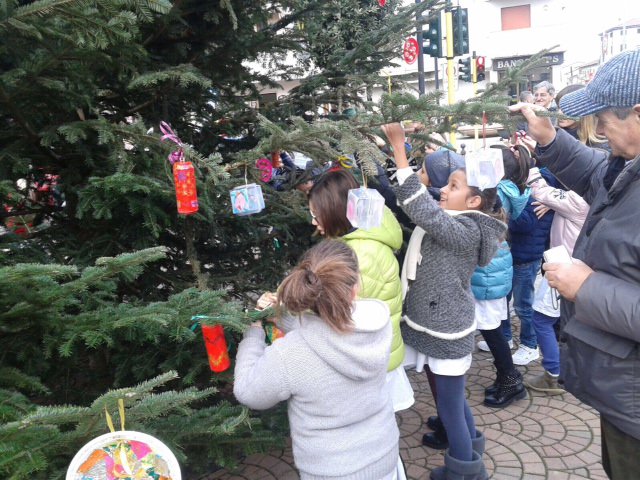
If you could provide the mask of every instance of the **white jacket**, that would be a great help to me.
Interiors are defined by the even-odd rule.
[[[541,177],[537,168],[531,169],[528,183],[532,189],[531,195],[536,200],[555,211],[550,233],[550,247],[564,245],[569,253],[572,253],[578,236],[587,216],[590,207],[576,192],[552,187]]]

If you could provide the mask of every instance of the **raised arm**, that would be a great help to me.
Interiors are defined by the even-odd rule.
[[[607,153],[603,151],[589,148],[562,130],[556,131],[548,117],[537,116],[535,111],[542,108],[533,104],[520,103],[509,108],[512,113],[521,113],[528,122],[530,136],[538,142],[538,161],[549,169],[562,183],[582,197],[589,204],[599,186],[597,180],[601,169],[606,168]]]
[[[477,244],[479,233],[478,228],[475,222],[455,219],[445,212],[431,196],[420,180],[417,174],[413,173],[408,163],[404,146],[404,131],[399,123],[385,125],[383,129],[393,149],[394,158],[398,168],[398,179],[399,185],[396,189],[398,203],[411,220],[437,242],[455,249],[459,247],[463,249],[472,248]]]

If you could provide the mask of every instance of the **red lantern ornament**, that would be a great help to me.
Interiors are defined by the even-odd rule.
[[[202,325],[201,327],[210,367],[213,372],[220,373],[226,371],[230,366],[230,360],[223,328],[220,324],[211,326],[209,325]]]
[[[176,195],[178,213],[186,215],[192,214],[198,212],[198,202],[196,184],[195,171],[191,162],[184,161],[184,153],[183,144],[171,128],[166,122],[160,122],[160,129],[164,135],[161,137],[161,141],[168,140],[178,145],[178,149],[170,153],[168,159],[173,166],[174,184]]]
[[[380,7],[384,7],[386,4],[386,0],[378,0],[378,3]]]
[[[197,195],[195,173],[193,165],[189,162],[176,162],[173,167],[177,206],[179,214],[189,215],[198,212],[198,200]]]

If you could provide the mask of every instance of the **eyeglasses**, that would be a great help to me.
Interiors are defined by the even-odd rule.
[[[312,212],[314,211],[309,210],[309,212],[313,220],[317,220],[317,216]]]

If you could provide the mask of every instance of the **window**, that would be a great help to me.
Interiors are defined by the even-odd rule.
[[[502,31],[508,30],[530,28],[531,26],[531,19],[530,4],[511,7],[505,7],[501,9]]]

